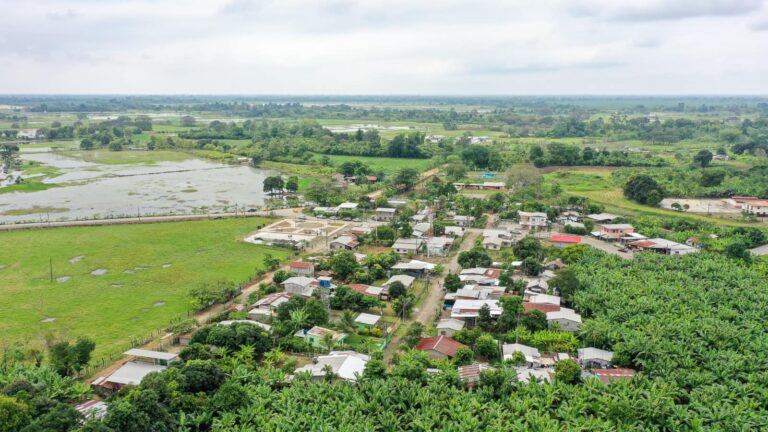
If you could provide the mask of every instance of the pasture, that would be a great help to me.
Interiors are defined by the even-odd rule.
[[[0,233],[0,303],[0,329],[3,344],[41,345],[48,335],[73,339],[79,336],[90,336],[97,344],[95,358],[114,355],[124,350],[133,338],[142,338],[154,330],[167,326],[172,319],[186,316],[189,309],[188,290],[202,284],[222,281],[241,283],[251,278],[267,253],[282,259],[290,255],[287,250],[251,244],[241,241],[247,234],[268,223],[268,218],[248,218],[204,221],[20,231]]]

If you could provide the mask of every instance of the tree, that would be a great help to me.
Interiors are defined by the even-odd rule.
[[[191,393],[203,392],[211,394],[216,391],[223,383],[226,377],[218,364],[210,360],[193,360],[188,362],[182,367],[181,372],[184,377],[183,386],[183,391]]]
[[[180,120],[180,122],[181,126],[186,127],[194,127],[196,124],[196,120],[194,117],[190,116],[182,116]]]
[[[127,432],[144,432],[148,431],[159,432],[168,432],[172,431],[173,420],[166,408],[155,391],[137,388],[131,390],[127,397],[121,398],[110,404],[109,409],[104,419],[104,423],[114,431]]]
[[[263,258],[263,263],[265,267],[269,270],[273,270],[280,266],[280,259],[273,257],[270,253],[266,253]]]
[[[269,194],[274,193],[282,193],[284,189],[285,185],[283,180],[281,176],[269,176],[264,179],[263,188],[264,192]]]
[[[58,403],[40,416],[35,418],[28,426],[23,429],[23,432],[66,432],[74,429],[78,427],[83,419],[83,415],[72,406],[65,403]]]
[[[458,275],[453,273],[449,273],[445,276],[444,283],[444,288],[449,292],[455,292],[459,289],[463,287],[463,283]]]
[[[740,241],[733,241],[726,246],[725,251],[726,256],[730,258],[743,260],[747,262],[751,262],[751,254],[745,245],[745,244]]]
[[[649,176],[644,174],[640,174],[631,176],[624,185],[623,190],[624,196],[629,199],[639,203],[654,206],[658,205],[664,197],[664,189],[653,179]]]
[[[349,310],[344,310],[340,319],[340,324],[341,329],[349,333],[353,333],[357,328],[357,324],[355,321],[355,317],[353,312]]]
[[[539,275],[542,271],[543,267],[539,260],[533,256],[529,256],[523,260],[522,267],[524,273],[528,276],[535,276]]]
[[[466,166],[461,163],[450,163],[446,169],[446,174],[451,181],[457,181],[463,179],[466,174],[467,170]]]
[[[409,325],[403,338],[403,343],[410,348],[415,347],[422,338],[424,327],[422,323],[417,321],[415,321]]]
[[[67,341],[62,341],[55,344],[51,347],[49,354],[49,361],[54,369],[60,374],[64,376],[70,376],[79,373],[82,369],[90,360],[91,354],[95,347],[95,343],[89,339],[85,338],[79,338],[73,346]]]
[[[463,268],[484,267],[489,267],[492,263],[492,259],[481,246],[476,246],[471,249],[460,253],[458,257],[458,262]]]
[[[581,369],[577,362],[571,359],[566,359],[557,362],[555,366],[555,380],[569,384],[576,384],[581,382]]]
[[[549,327],[546,318],[546,314],[539,310],[531,310],[521,316],[520,323],[531,332],[535,332],[545,330]]]
[[[532,257],[539,260],[543,257],[543,249],[541,243],[535,238],[529,235],[514,243],[513,252],[518,259],[524,260],[527,258]]]
[[[490,307],[486,304],[483,304],[480,309],[478,317],[477,322],[478,327],[484,331],[488,332],[492,331],[493,327],[493,321],[491,315]]]
[[[696,154],[693,158],[694,163],[698,164],[703,168],[707,168],[713,159],[713,154],[709,150],[703,149]]]
[[[498,345],[496,341],[491,335],[485,334],[480,336],[475,343],[474,349],[477,354],[491,361],[495,360],[499,358],[499,350]]]
[[[386,378],[386,366],[383,359],[383,353],[379,351],[372,354],[370,360],[366,363],[363,374],[363,380],[369,380],[382,379]]]
[[[280,269],[274,272],[273,277],[272,279],[275,284],[280,284],[291,277],[295,276],[295,274],[289,271]]]
[[[214,409],[220,412],[233,412],[243,407],[248,406],[250,399],[246,390],[242,385],[230,381],[223,384],[216,392],[211,401],[211,403]]]
[[[500,298],[500,303],[502,307],[502,312],[497,321],[497,332],[506,332],[517,327],[519,315],[523,313],[524,309],[522,305],[522,298],[519,296],[509,296]]]
[[[31,414],[29,406],[17,400],[16,398],[0,395],[0,432],[15,432],[21,430],[30,420],[30,414]]]
[[[457,349],[456,354],[453,359],[454,364],[458,366],[468,365],[471,364],[474,359],[474,352],[468,347],[462,346]]]
[[[418,170],[411,168],[402,168],[395,173],[390,179],[390,183],[396,192],[403,192],[411,190],[415,186],[418,181],[420,174]]]
[[[292,193],[296,193],[298,191],[299,187],[299,181],[297,176],[293,176],[289,177],[285,184],[285,189]]]
[[[395,281],[389,285],[388,289],[389,297],[393,299],[398,299],[407,293],[407,289],[404,284],[398,281]]]
[[[306,303],[303,309],[307,317],[308,325],[311,326],[323,325],[327,323],[329,318],[328,311],[325,306],[320,300],[314,299],[309,299]]]
[[[338,278],[345,280],[354,274],[360,267],[353,252],[349,251],[341,251],[334,254],[328,261],[328,268],[334,272]]]
[[[81,150],[89,150],[94,149],[95,145],[92,139],[88,137],[81,139],[79,146]]]
[[[571,268],[566,268],[558,271],[556,275],[548,281],[549,286],[555,289],[557,289],[564,302],[569,304],[573,301],[573,296],[580,286],[579,280],[577,279],[576,274]]]

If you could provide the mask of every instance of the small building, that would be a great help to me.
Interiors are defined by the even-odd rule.
[[[768,216],[768,200],[762,199],[757,199],[755,200],[749,200],[744,203],[743,209],[747,212],[751,214],[759,217],[763,217]]]
[[[272,327],[267,324],[253,320],[224,320],[217,323],[217,325],[222,326],[230,326],[236,324],[245,324],[258,326],[268,332],[271,332]]]
[[[471,388],[475,387],[479,383],[481,374],[489,370],[493,369],[489,364],[485,363],[476,363],[468,365],[458,367],[458,371],[459,377],[463,384],[467,387]]]
[[[291,298],[293,294],[289,292],[280,292],[269,294],[255,303],[254,303],[253,307],[248,313],[248,317],[253,320],[257,320],[260,318],[267,318],[272,316],[280,305],[286,302]]]
[[[625,368],[615,368],[611,369],[593,369],[592,372],[596,378],[600,379],[604,384],[609,384],[613,381],[618,380],[629,380],[633,378],[636,373],[633,369]]]
[[[351,210],[355,210],[358,208],[359,204],[354,202],[344,202],[337,206],[337,210],[340,211],[345,210],[349,211]]]
[[[450,237],[443,236],[439,237],[431,237],[426,239],[425,244],[426,252],[428,256],[433,256],[444,257],[448,256],[453,245],[455,241]]]
[[[415,278],[408,275],[401,274],[399,275],[394,275],[389,278],[383,285],[383,286],[388,288],[392,283],[398,282],[402,283],[406,289],[410,289],[413,285]]]
[[[502,239],[493,237],[485,237],[482,242],[483,248],[487,250],[491,250],[496,251],[501,250],[504,244],[504,242]]]
[[[524,357],[529,367],[540,367],[540,354],[538,349],[518,343],[513,344],[504,344],[502,347],[503,360],[510,360],[514,358],[515,353],[520,352]]]
[[[536,293],[545,294],[548,292],[549,288],[548,282],[546,280],[539,278],[533,279],[528,281],[526,285],[526,291],[530,291]]]
[[[323,356],[319,356],[310,363],[295,370],[293,374],[309,373],[313,379],[325,379],[329,369],[332,374],[341,379],[349,381],[355,381],[362,376],[366,365],[370,358],[369,356],[352,351],[332,351],[327,355]]]
[[[317,326],[315,326],[308,330],[303,329],[296,332],[294,336],[304,339],[310,346],[321,348],[327,348],[324,344],[324,336],[328,334],[332,336],[335,346],[343,346],[348,339],[348,334],[339,332],[333,330]]]
[[[447,336],[441,336],[439,336],[422,338],[415,347],[416,350],[427,352],[433,359],[449,359],[455,357],[457,350],[462,347],[466,347],[467,346]]]
[[[439,335],[445,336],[452,337],[455,332],[462,330],[465,326],[465,322],[461,320],[452,318],[448,318],[446,319],[442,319],[437,323],[436,328]]]
[[[335,251],[340,250],[352,250],[357,248],[360,244],[356,237],[352,235],[342,235],[330,242],[330,249]]]
[[[381,319],[381,316],[379,315],[364,313],[360,313],[355,319],[355,323],[363,326],[368,328],[372,328],[376,326]]]
[[[554,260],[544,264],[544,268],[548,270],[555,271],[567,268],[569,266],[563,262],[560,258],[558,258]]]
[[[375,216],[377,220],[387,222],[391,221],[395,218],[397,210],[394,208],[390,208],[380,207],[375,210]]]
[[[501,315],[502,309],[498,300],[494,299],[477,300],[473,299],[457,299],[451,309],[451,318],[460,319],[464,320],[468,327],[473,327],[479,315],[481,308],[486,305],[489,307],[491,317],[496,318]]]
[[[657,252],[666,255],[684,255],[690,253],[694,253],[699,251],[697,248],[687,245],[660,238],[655,238],[653,239],[649,239],[636,241],[629,243],[629,247],[635,250],[644,251],[648,250]]]
[[[391,248],[397,253],[402,255],[413,254],[418,254],[423,246],[423,240],[416,238],[398,238],[394,243]]]
[[[578,362],[585,368],[608,368],[612,366],[613,352],[591,347],[577,349],[578,357]]]
[[[600,223],[605,223],[610,222],[614,220],[619,219],[620,216],[608,213],[601,213],[597,214],[593,214],[587,215],[587,218],[595,222]]]
[[[618,240],[629,235],[629,234],[634,233],[635,230],[633,226],[629,224],[601,224],[598,237],[611,240]]]
[[[382,299],[383,295],[384,288],[363,284],[349,284],[348,287],[365,295]]]
[[[452,237],[460,237],[464,235],[464,228],[460,226],[446,226],[444,229],[444,235]]]
[[[92,399],[88,400],[75,406],[75,409],[81,414],[82,414],[85,420],[99,420],[103,419],[106,415],[108,410],[108,406],[105,402]]]
[[[425,222],[421,222],[416,224],[413,226],[413,236],[419,238],[424,237],[431,231],[432,227],[431,223]]]
[[[302,261],[293,261],[288,264],[289,270],[292,274],[293,273],[298,276],[314,277],[315,268],[314,263],[310,262]]]
[[[546,213],[540,212],[527,212],[522,211],[518,212],[519,218],[519,223],[524,229],[533,230],[542,230],[546,228],[548,224],[547,219]]]
[[[580,236],[576,235],[553,234],[550,239],[554,246],[558,248],[563,248],[570,245],[576,244],[580,244],[582,240]]]
[[[411,261],[406,263],[404,262],[395,264],[392,268],[392,270],[400,272],[404,272],[415,277],[419,277],[424,276],[430,273],[435,269],[436,265],[428,262],[417,260],[409,260]]]
[[[140,349],[135,348],[127,351],[123,354],[133,357],[133,360],[125,362],[122,366],[108,376],[99,377],[91,382],[92,385],[116,391],[127,385],[139,385],[145,376],[153,372],[158,372],[166,369],[168,365],[178,360],[178,355],[173,353],[162,352]]]
[[[315,279],[302,276],[295,276],[285,280],[282,284],[286,292],[289,293],[306,297],[311,297],[318,285],[317,280]]]
[[[471,226],[474,222],[475,218],[471,216],[457,215],[453,217],[453,221],[457,226],[462,227],[467,227]]]
[[[572,332],[578,331],[582,322],[581,316],[572,309],[561,307],[559,311],[548,312],[546,316],[548,324],[551,328],[555,327],[561,331]]]

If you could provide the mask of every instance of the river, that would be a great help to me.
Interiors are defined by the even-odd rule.
[[[229,165],[207,160],[191,158],[179,161],[165,161],[148,164],[130,164],[118,165],[94,163],[52,152],[24,152],[20,155],[22,159],[39,162],[57,168],[61,174],[43,181],[61,186],[39,191],[6,193],[0,194],[0,224],[25,221],[58,220],[162,214],[182,214],[233,211],[235,206],[242,210],[262,206],[266,197],[262,190],[264,177],[276,174],[270,171],[241,165]]]

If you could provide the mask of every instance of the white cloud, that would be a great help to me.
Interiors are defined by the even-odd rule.
[[[642,2],[619,0],[540,0],[535,3],[519,0],[436,0],[415,2],[408,0],[174,0],[162,1],[58,0],[0,0],[4,16],[0,45],[4,66],[0,71],[0,93],[202,93],[299,94],[314,93],[359,94],[406,93],[425,94],[680,93],[768,93],[768,60],[753,53],[768,52],[768,41],[754,31],[761,29],[760,0],[651,0]]]

